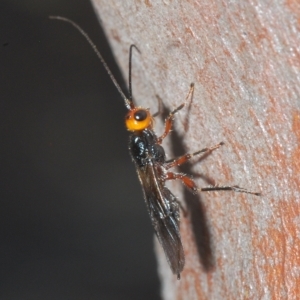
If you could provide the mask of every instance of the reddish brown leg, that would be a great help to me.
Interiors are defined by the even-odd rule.
[[[173,180],[177,179],[181,180],[181,181],[184,185],[195,193],[199,190],[198,189],[196,185],[192,179],[186,175],[181,173],[179,173],[167,172],[165,176],[165,180]]]
[[[165,121],[165,129],[163,134],[157,139],[158,144],[161,144],[164,138],[168,135],[171,130],[174,118],[174,114],[175,114],[185,106],[185,104],[181,104],[180,106],[175,109],[175,110],[171,112]]]
[[[208,191],[231,191],[244,193],[253,194],[251,195],[261,196],[261,193],[253,192],[247,190],[238,186],[211,186],[213,187],[200,188],[197,190],[205,192]]]
[[[232,191],[237,192],[246,193],[258,196],[262,195],[260,194],[262,193],[252,192],[238,186],[214,186],[202,188],[197,188],[197,187],[195,183],[191,178],[184,174],[178,173],[168,172],[167,171],[165,180],[173,180],[178,179],[182,181],[182,183],[194,193],[198,192],[198,191],[202,192],[211,191]]]
[[[202,153],[206,154],[213,151],[217,149],[222,145],[224,145],[224,143],[222,142],[209,148],[205,148],[191,154],[186,154],[178,158],[176,158],[170,161],[167,161],[167,164],[165,165],[165,169],[169,169],[176,166],[179,166],[191,159],[194,156],[198,155]]]
[[[190,89],[187,96],[185,102],[178,107],[170,113],[166,120],[165,121],[165,129],[163,135],[158,138],[157,143],[160,144],[161,144],[163,140],[169,133],[171,131],[174,118],[174,115],[180,110],[184,107],[188,99],[189,99],[193,92],[194,88],[194,84],[193,83],[190,85]]]

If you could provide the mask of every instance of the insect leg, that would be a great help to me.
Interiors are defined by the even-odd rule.
[[[205,192],[208,191],[232,191],[237,192],[246,193],[258,196],[261,196],[261,193],[253,192],[247,190],[238,186],[211,186],[213,187],[200,188],[197,190]]]
[[[194,181],[188,176],[182,173],[167,172],[165,175],[165,180],[173,180],[178,179],[182,181],[182,183],[194,193],[198,192],[199,189],[197,187]]]
[[[194,84],[193,83],[190,85],[190,89],[186,98],[185,102],[179,106],[169,114],[169,115],[165,121],[165,129],[163,135],[158,138],[157,143],[160,144],[161,144],[163,140],[169,133],[171,131],[174,118],[174,115],[186,105],[187,99],[189,99],[193,92],[194,88]]]
[[[202,149],[191,154],[186,154],[178,158],[173,159],[166,162],[165,169],[167,169],[167,170],[175,166],[179,166],[183,164],[192,158],[192,157],[200,154],[203,153],[204,155],[209,153],[217,149],[225,143],[222,142],[218,144],[211,147]]]
[[[167,172],[165,176],[166,176],[165,180],[173,180],[178,179],[182,181],[182,183],[194,193],[198,192],[198,191],[202,192],[211,191],[232,191],[237,192],[246,193],[258,196],[262,195],[260,194],[262,193],[252,192],[238,186],[214,186],[202,188],[197,188],[196,184],[195,183],[191,178],[184,174],[179,173]]]
[[[171,112],[165,121],[165,129],[163,134],[158,138],[157,143],[160,144],[161,144],[164,138],[168,135],[171,130],[174,118],[174,114],[178,112],[180,110],[185,106],[185,103],[183,103],[173,111]]]

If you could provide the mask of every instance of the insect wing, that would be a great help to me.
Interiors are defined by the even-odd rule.
[[[157,174],[159,173],[157,169],[160,166],[150,163],[142,168],[138,168],[138,174],[142,185],[146,203],[154,229],[159,241],[162,246],[169,264],[173,273],[180,277],[180,273],[183,269],[185,260],[184,257],[184,253],[180,237],[179,206],[175,197],[164,185]]]

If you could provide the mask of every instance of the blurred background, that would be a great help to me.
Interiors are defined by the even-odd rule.
[[[153,248],[153,232],[133,164],[128,153],[127,144],[128,135],[124,126],[125,106],[97,57],[83,37],[69,24],[48,19],[48,15],[60,15],[70,18],[82,26],[96,44],[124,89],[126,89],[92,7],[88,0],[61,0],[27,1],[1,0],[0,5],[0,34],[1,40],[0,69],[1,78],[0,83],[0,234],[0,299],[44,299],[124,299],[159,299],[159,285]]]

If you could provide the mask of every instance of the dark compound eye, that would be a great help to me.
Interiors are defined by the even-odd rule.
[[[146,110],[138,110],[138,111],[134,113],[134,119],[137,121],[144,121],[146,119],[148,115]]]

